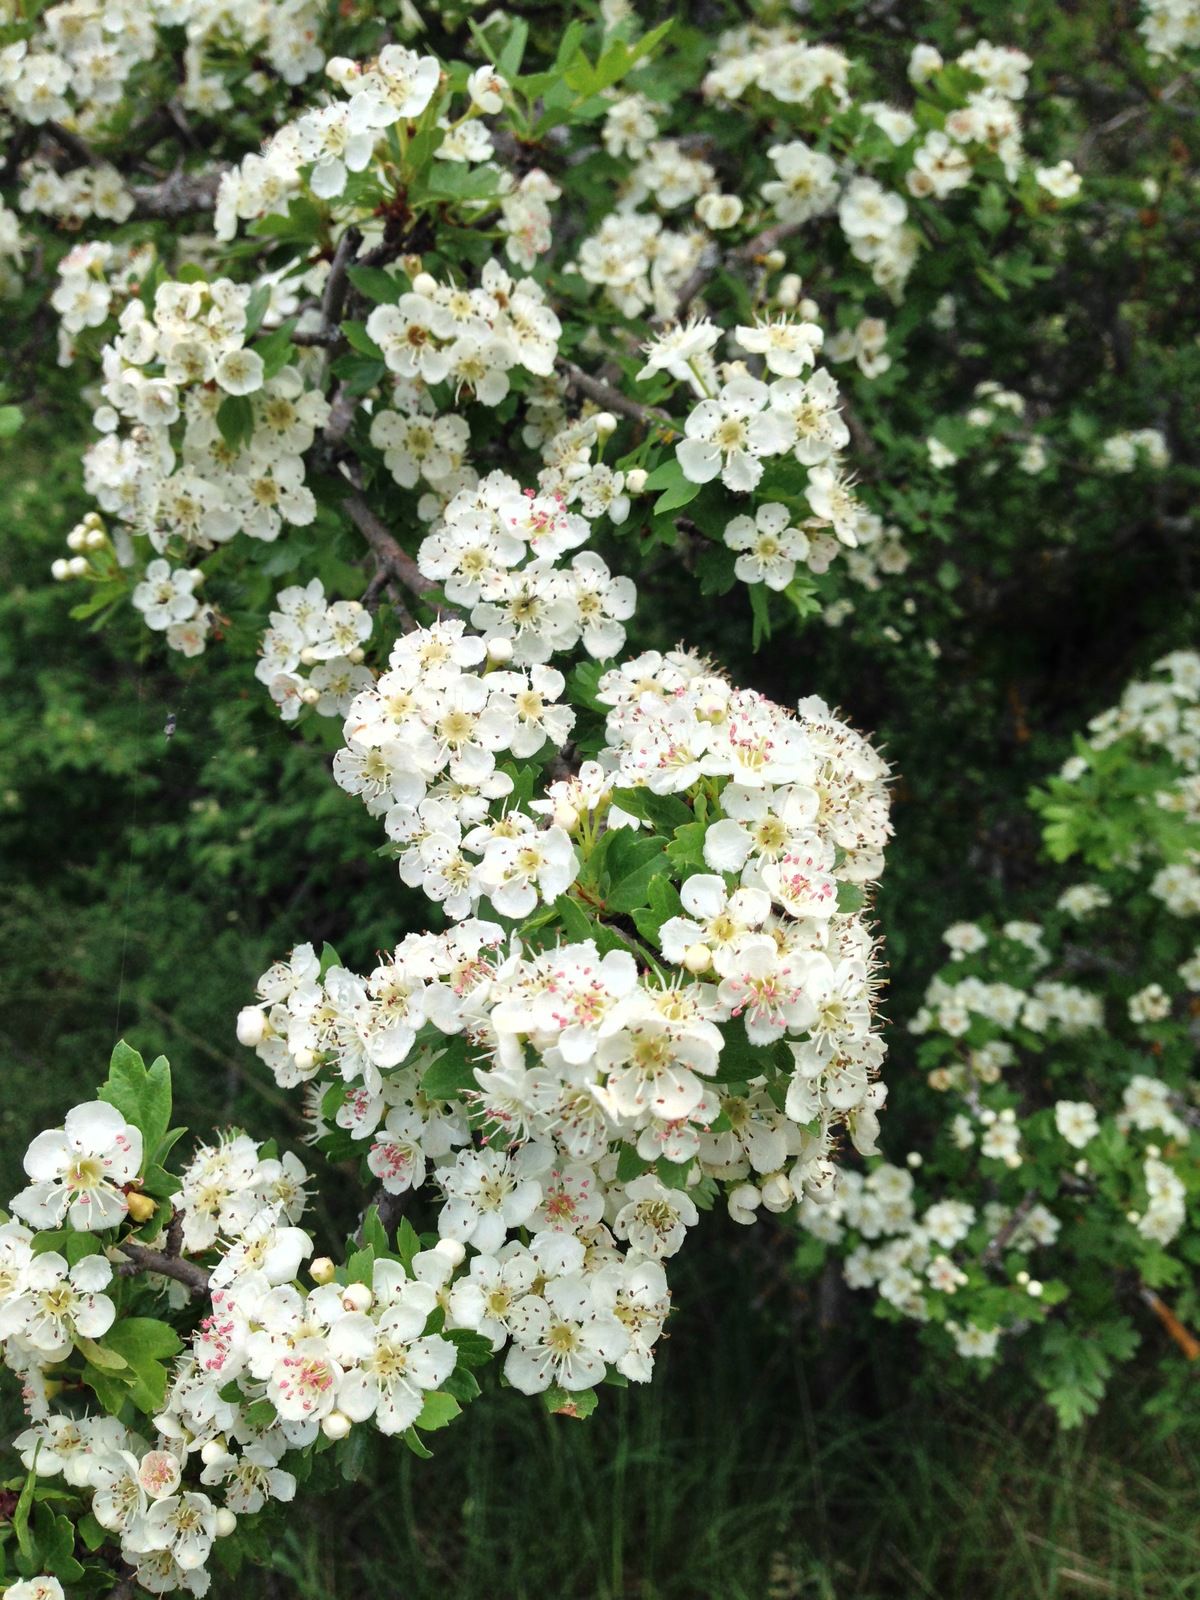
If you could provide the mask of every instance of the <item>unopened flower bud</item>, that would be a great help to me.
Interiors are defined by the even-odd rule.
[[[327,1256],[321,1256],[313,1259],[309,1267],[309,1275],[317,1285],[325,1285],[332,1281],[336,1274],[336,1268],[332,1259]]]
[[[80,524],[71,529],[66,538],[67,548],[73,551],[80,551],[85,547],[87,532]]]
[[[66,581],[70,576],[70,564],[66,558],[57,558],[51,564],[50,570],[52,578],[56,581]]]
[[[239,1011],[236,1023],[236,1035],[239,1043],[250,1048],[256,1048],[266,1035],[268,1023],[262,1008],[255,1006],[246,1006]]]
[[[312,646],[305,646],[300,652],[300,660],[301,664],[308,666],[314,665],[318,659],[317,653]]]
[[[1044,1286],[1040,1281],[1031,1279],[1026,1286],[1027,1293],[1032,1297],[1037,1298],[1042,1295]]]
[[[766,1209],[774,1213],[780,1213],[788,1209],[794,1201],[795,1197],[791,1184],[783,1172],[774,1172],[761,1183],[762,1202]]]
[[[320,690],[314,685],[307,683],[299,693],[299,697],[304,704],[311,705],[316,704],[320,697]]]
[[[800,297],[802,281],[799,275],[795,273],[788,273],[781,280],[775,294],[776,302],[781,306],[787,308],[795,307]]]
[[[300,1072],[309,1072],[316,1063],[316,1055],[310,1050],[303,1048],[294,1053],[293,1060],[296,1067]]]
[[[231,1535],[236,1530],[238,1518],[228,1507],[220,1507],[216,1513],[214,1530],[216,1537],[221,1538]]]
[[[644,468],[634,468],[626,474],[625,487],[629,493],[635,495],[640,494],[645,490],[648,474]]]
[[[816,301],[805,296],[799,303],[798,310],[802,320],[812,322],[819,322],[820,316],[820,309]]]
[[[229,1454],[226,1443],[222,1436],[208,1441],[202,1447],[200,1453],[201,1460],[204,1465],[211,1466],[218,1464]]]
[[[772,249],[765,254],[762,259],[764,266],[771,271],[779,271],[784,267],[786,260],[784,252],[779,249]]]
[[[486,651],[489,661],[495,664],[503,664],[511,661],[513,653],[513,646],[511,640],[503,637],[495,637],[487,640],[486,645]]]
[[[102,528],[93,528],[87,531],[86,540],[86,547],[92,549],[101,549],[107,544],[107,537]]]
[[[1016,1275],[1015,1281],[1019,1285],[1023,1287],[1029,1283],[1030,1279],[1029,1273],[1025,1270],[1021,1270]]]
[[[603,411],[594,415],[592,421],[595,432],[598,438],[605,439],[611,436],[616,430],[618,425],[616,417],[610,412]]]
[[[706,971],[711,965],[711,952],[707,946],[701,943],[695,943],[686,948],[683,958],[683,965],[689,971],[696,974]]]
[[[460,1265],[466,1254],[465,1247],[460,1241],[449,1238],[439,1240],[434,1249],[449,1260],[454,1268]]]
[[[425,271],[418,271],[412,282],[413,292],[421,295],[428,296],[435,294],[438,288],[437,282],[433,275]]]
[[[1161,1153],[1160,1147],[1155,1144],[1149,1144],[1146,1148],[1146,1154],[1149,1158],[1156,1159],[1160,1157]]]
[[[348,1312],[366,1312],[372,1304],[374,1297],[371,1290],[366,1284],[356,1282],[344,1286],[341,1297],[341,1303],[344,1310]]]
[[[334,1441],[339,1441],[347,1437],[351,1429],[352,1424],[349,1418],[339,1411],[333,1411],[323,1418],[321,1424],[322,1431],[327,1438]]]
[[[88,572],[89,568],[88,559],[80,554],[70,559],[68,565],[71,576],[82,576]]]
[[[920,1152],[912,1151],[906,1155],[906,1162],[909,1167],[913,1169],[921,1167],[923,1163],[923,1157]]]
[[[99,514],[94,510],[86,513],[82,520],[82,525],[86,528],[103,531],[103,521]]]
[[[575,829],[579,822],[579,812],[572,804],[561,802],[554,807],[553,816],[553,821],[556,826],[569,833]]]
[[[157,1206],[155,1200],[148,1196],[136,1191],[131,1191],[125,1195],[127,1212],[132,1220],[139,1225],[146,1223],[154,1216]]]
[[[742,1225],[751,1225],[756,1219],[756,1211],[762,1203],[762,1195],[756,1186],[745,1182],[734,1188],[728,1196],[728,1209],[731,1220]]]
[[[355,646],[348,654],[347,659],[354,664],[360,664],[365,658],[365,653],[361,646]]]

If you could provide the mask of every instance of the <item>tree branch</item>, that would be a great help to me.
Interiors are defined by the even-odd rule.
[[[643,405],[602,380],[585,372],[573,362],[559,359],[557,365],[572,387],[607,410],[622,414],[648,427],[666,430],[677,437],[682,431],[676,421],[660,408]]]
[[[141,1245],[131,1240],[123,1240],[117,1247],[126,1257],[132,1272],[127,1272],[123,1266],[117,1270],[123,1275],[130,1275],[134,1272],[153,1272],[185,1284],[194,1297],[203,1297],[209,1294],[210,1276],[207,1270],[174,1254]]]
[[[150,218],[172,219],[213,210],[224,168],[197,173],[178,171],[157,183],[129,185],[138,216]]]
[[[1016,1234],[1036,1203],[1038,1191],[1031,1189],[1026,1192],[1005,1223],[988,1243],[981,1256],[981,1263],[985,1268],[994,1265],[1003,1251]]]
[[[439,586],[421,573],[415,559],[404,550],[357,490],[348,496],[344,502],[346,511],[364,537],[380,565],[418,600]]]

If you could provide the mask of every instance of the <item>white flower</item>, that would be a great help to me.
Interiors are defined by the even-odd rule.
[[[756,323],[752,326],[739,326],[734,330],[738,342],[747,352],[763,355],[768,370],[781,377],[798,378],[805,367],[812,367],[825,338],[823,331],[817,323],[780,319]]]
[[[784,452],[792,444],[790,432],[781,413],[765,410],[769,400],[768,387],[755,379],[736,379],[725,385],[715,399],[702,400],[691,412],[685,424],[685,439],[676,446],[676,455],[685,476],[690,482],[705,483],[720,475],[727,488],[746,494],[755,488],[764,472],[760,458]]]
[[[574,1392],[594,1387],[604,1376],[606,1364],[617,1361],[626,1351],[630,1340],[615,1317],[598,1309],[586,1279],[578,1274],[554,1279],[546,1286],[543,1296],[528,1295],[519,1303],[513,1334],[514,1341],[505,1362],[505,1376],[514,1387],[527,1394],[538,1394],[553,1385]]]
[[[1035,177],[1037,184],[1056,199],[1071,199],[1080,192],[1082,179],[1069,160],[1063,159],[1051,167],[1043,167],[1035,169]]]
[[[1067,1143],[1078,1149],[1083,1149],[1100,1130],[1096,1110],[1090,1103],[1061,1100],[1054,1105],[1055,1127]]]
[[[113,1301],[101,1292],[112,1279],[112,1267],[102,1255],[86,1255],[72,1267],[57,1252],[45,1252],[32,1258],[22,1276],[19,1293],[0,1304],[0,1338],[18,1337],[50,1360],[60,1360],[69,1352],[76,1335],[97,1340],[112,1326],[116,1312]]]
[[[157,559],[148,563],[143,580],[134,587],[132,598],[134,606],[143,612],[147,626],[157,631],[164,631],[193,617],[197,610],[195,590],[204,577],[199,568],[184,568],[172,569],[166,560]]]
[[[12,1209],[33,1227],[51,1229],[67,1225],[83,1230],[117,1227],[128,1215],[124,1186],[136,1178],[142,1165],[143,1147],[141,1131],[127,1123],[119,1111],[104,1102],[96,1101],[74,1107],[66,1116],[64,1129],[42,1132],[31,1142],[24,1159],[25,1172],[35,1181],[12,1200]]]
[[[377,1319],[357,1311],[337,1319],[331,1331],[329,1348],[346,1374],[337,1388],[337,1408],[352,1421],[361,1422],[373,1416],[378,1430],[386,1435],[402,1432],[415,1422],[424,1404],[426,1391],[438,1388],[452,1373],[458,1356],[454,1344],[438,1335],[424,1335],[425,1326],[438,1303],[436,1291],[426,1283],[410,1282],[399,1287]]]
[[[613,1230],[617,1237],[629,1241],[631,1248],[655,1260],[671,1256],[681,1248],[688,1228],[696,1224],[699,1214],[695,1205],[684,1191],[666,1188],[653,1173],[647,1173],[625,1186],[626,1203],[618,1212],[613,1224]]]
[[[218,384],[229,395],[244,396],[262,388],[264,380],[264,367],[262,359],[255,351],[243,348],[227,350],[217,363],[214,375]]]
[[[741,516],[726,524],[723,539],[729,548],[741,552],[735,563],[735,574],[742,581],[748,583],[764,583],[773,590],[782,590],[793,580],[797,561],[802,561],[808,553],[809,541],[802,531],[790,525],[790,515],[785,506],[777,503],[765,503],[758,508],[753,521],[747,516]]]

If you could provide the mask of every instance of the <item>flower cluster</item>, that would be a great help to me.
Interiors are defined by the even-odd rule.
[[[364,648],[372,633],[372,617],[359,600],[327,602],[321,580],[312,578],[306,586],[292,586],[276,595],[276,609],[270,613],[270,625],[263,636],[256,676],[267,687],[284,721],[294,721],[305,706],[312,706],[319,716],[345,716],[357,694],[374,682],[373,674],[363,665]]]
[[[1195,1131],[1200,1113],[1191,1039],[1191,997],[1200,985],[1195,919],[1200,915],[1200,812],[1195,808],[1200,655],[1178,650],[1158,663],[1158,676],[1129,685],[1118,705],[1094,718],[1063,773],[1036,799],[1055,855],[1081,854],[1096,876],[1063,888],[1042,921],[959,922],[944,933],[951,961],[931,982],[910,1027],[941,1124],[930,1149],[910,1154],[906,1168],[881,1162],[863,1176],[845,1174],[832,1208],[802,1207],[801,1223],[815,1238],[844,1256],[848,1283],[873,1290],[887,1311],[945,1330],[959,1354],[985,1360],[998,1355],[1005,1334],[1033,1339],[1032,1371],[1065,1421],[1077,1420],[1099,1397],[1070,1380],[1070,1339],[1094,1334],[1098,1295],[1112,1297],[1120,1287],[1096,1277],[1098,1259],[1136,1277],[1147,1305],[1162,1307],[1159,1289],[1173,1289],[1189,1307],[1188,1268],[1200,1175]],[[1113,1358],[1133,1347],[1114,1335]]]

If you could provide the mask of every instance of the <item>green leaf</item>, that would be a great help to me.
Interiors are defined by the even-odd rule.
[[[604,852],[603,865],[607,881],[604,897],[607,908],[617,912],[627,912],[647,904],[650,882],[667,870],[666,850],[661,839],[626,828],[615,830],[604,836],[609,848]]]
[[[461,1369],[472,1369],[484,1366],[491,1362],[493,1355],[491,1341],[474,1331],[463,1329],[449,1329],[444,1332],[443,1336],[455,1345],[458,1352],[457,1366]]]
[[[703,847],[707,826],[704,821],[696,820],[677,828],[666,852],[678,875],[686,876],[697,870],[705,872],[710,870],[704,860]]]
[[[396,1236],[396,1252],[407,1273],[411,1275],[414,1257],[421,1251],[421,1240],[414,1227],[407,1217],[402,1217],[398,1226]]]
[[[292,343],[292,333],[295,327],[295,319],[291,319],[257,342],[253,348],[263,361],[264,373],[264,381],[270,381],[291,361],[295,353],[295,348]]]
[[[22,1555],[29,1560],[33,1560],[33,1545],[29,1525],[29,1518],[38,1479],[36,1470],[37,1458],[41,1446],[39,1442],[35,1447],[33,1459],[12,1514],[12,1525]]]
[[[400,278],[379,268],[356,266],[347,269],[347,276],[351,284],[366,298],[376,303],[397,304],[406,287]]]
[[[688,504],[699,495],[703,486],[686,478],[676,458],[672,457],[661,465],[648,477],[646,487],[662,490],[652,508],[656,515],[677,509]]]
[[[92,1339],[76,1336],[75,1345],[87,1358],[93,1366],[105,1371],[128,1371],[129,1364],[124,1357],[114,1350],[105,1348]]]
[[[587,1389],[580,1391],[568,1391],[558,1386],[552,1386],[543,1393],[543,1403],[550,1414],[566,1416],[578,1420],[587,1420],[596,1409],[599,1402],[595,1389]]]
[[[407,1447],[420,1459],[427,1460],[432,1459],[434,1453],[427,1448],[421,1440],[414,1427],[410,1427],[402,1435],[403,1440]]]
[[[775,1077],[779,1072],[791,1072],[793,1059],[787,1045],[781,1040],[762,1046],[752,1045],[746,1036],[744,1027],[739,1019],[718,1025],[724,1038],[717,1070],[707,1081],[717,1083],[746,1082],[758,1076]]]
[[[239,449],[252,437],[254,429],[254,409],[250,397],[245,395],[226,395],[217,410],[216,420],[223,439],[233,449]]]
[[[865,903],[865,891],[861,885],[839,880],[837,896],[837,911],[842,914],[854,913],[860,911]]]
[[[652,1163],[643,1159],[632,1145],[623,1144],[619,1152],[616,1173],[617,1183],[626,1184],[634,1181],[650,1169]]]
[[[137,1408],[149,1416],[162,1409],[168,1376],[167,1362],[181,1351],[182,1343],[174,1329],[156,1318],[135,1317],[119,1320],[105,1337],[105,1346],[123,1356],[134,1376],[128,1395]]]
[[[143,1166],[149,1163],[166,1137],[171,1121],[172,1097],[170,1070],[166,1057],[158,1057],[147,1070],[140,1054],[121,1040],[114,1048],[110,1062],[108,1079],[99,1092],[99,1098],[117,1109],[125,1118],[142,1132],[144,1148]]]
[[[427,1431],[435,1431],[447,1426],[461,1414],[462,1408],[458,1401],[450,1394],[443,1391],[432,1391],[427,1394],[420,1414],[415,1425]]]
[[[463,1092],[475,1090],[478,1086],[475,1074],[477,1061],[468,1054],[469,1045],[464,1034],[449,1039],[445,1047],[423,1075],[421,1081],[422,1092],[431,1100],[454,1100],[460,1098]]]
[[[341,324],[343,334],[353,350],[378,362],[385,362],[384,353],[369,335],[363,322],[347,321]]]
[[[271,297],[271,287],[260,284],[253,289],[246,306],[244,339],[248,344],[254,338],[270,305]]]
[[[677,828],[693,820],[692,810],[679,796],[671,794],[656,794],[646,786],[633,788],[615,788],[612,793],[612,804],[640,820],[648,822],[661,833],[670,834]]]
[[[769,607],[769,592],[765,584],[750,584],[748,588],[752,614],[752,649],[756,652],[771,636],[771,627]]]

